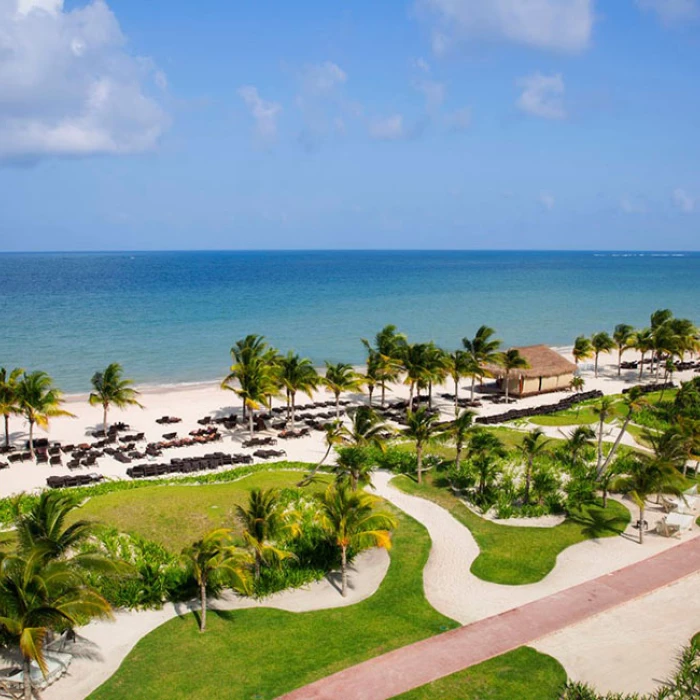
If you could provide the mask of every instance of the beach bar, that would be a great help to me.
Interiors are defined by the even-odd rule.
[[[516,348],[527,362],[530,368],[524,369],[511,370],[509,381],[509,395],[521,397],[568,389],[575,375],[576,365],[566,359],[556,351],[545,345],[535,345]],[[496,379],[499,390],[505,392],[505,369],[495,366],[489,366],[489,371]]]

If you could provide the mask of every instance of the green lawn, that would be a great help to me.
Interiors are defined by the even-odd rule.
[[[113,677],[91,695],[92,700],[150,700],[163,697],[170,700],[226,698],[230,700],[272,699],[285,692],[377,655],[458,626],[455,622],[438,613],[425,601],[421,574],[431,546],[428,533],[420,524],[398,512],[399,525],[394,535],[390,569],[378,592],[366,601],[346,608],[297,614],[270,609],[242,610],[208,617],[208,631],[203,635],[198,632],[196,621],[191,614],[169,621],[139,641]]]
[[[513,651],[470,668],[395,697],[394,700],[557,700],[567,679],[566,672],[558,661],[529,647],[522,647]]]
[[[161,544],[173,552],[179,552],[209,530],[220,527],[231,527],[236,530],[235,505],[246,504],[250,490],[257,487],[263,489],[293,487],[300,479],[303,473],[291,471],[262,471],[229,483],[199,485],[170,483],[94,496],[75,512],[74,519],[94,520],[122,531],[138,535]],[[313,489],[322,489],[324,480],[321,476],[319,484]]]
[[[406,493],[426,498],[442,506],[471,531],[480,549],[480,553],[472,565],[471,570],[474,575],[486,581],[500,584],[517,585],[533,583],[542,579],[554,568],[558,554],[568,547],[591,538],[614,536],[623,531],[630,519],[630,513],[625,507],[614,501],[609,501],[607,509],[603,510],[601,506],[587,506],[576,516],[553,528],[515,527],[498,524],[484,519],[475,514],[446,489],[433,485],[430,475],[422,486],[405,476],[400,476],[393,479],[391,483]]]

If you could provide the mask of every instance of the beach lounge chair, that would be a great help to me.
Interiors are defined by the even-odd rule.
[[[674,512],[667,515],[664,519],[667,526],[677,526],[680,532],[688,530],[692,528],[694,521],[694,516],[692,515]]]
[[[36,662],[32,661],[30,665],[30,676],[33,687],[42,690],[49,686],[65,674],[72,659],[70,654],[59,652],[47,652],[45,654],[45,660],[47,668],[47,672],[46,676],[44,675]],[[24,674],[21,669],[5,677],[3,681],[9,685],[16,685],[21,688],[23,684]]]

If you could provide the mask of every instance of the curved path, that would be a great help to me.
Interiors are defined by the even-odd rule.
[[[466,626],[402,648],[367,661],[282,696],[286,700],[384,700],[507,652],[662,588],[700,571],[700,539],[696,537],[642,561],[499,614],[484,618]],[[426,593],[431,601],[437,600],[448,606],[445,587],[437,585],[436,571],[446,577],[446,568],[451,564],[458,564],[457,576],[473,579],[455,556],[460,545],[469,544],[465,536],[451,548],[448,544],[449,534],[459,534],[451,528],[448,533],[440,533],[424,575]],[[426,524],[432,536],[437,533],[430,527],[447,525],[440,512],[455,522],[442,508],[418,498],[400,494],[388,486],[388,477],[378,479],[380,494],[388,497],[400,507],[408,506],[431,522]],[[455,601],[460,612],[466,610],[461,601]]]

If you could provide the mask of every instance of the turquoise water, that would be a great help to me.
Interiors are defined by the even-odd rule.
[[[320,364],[325,360],[360,363],[365,359],[360,337],[370,337],[385,324],[394,323],[414,341],[432,339],[445,348],[455,348],[482,323],[494,326],[505,343],[569,345],[577,334],[608,329],[621,322],[643,326],[654,309],[665,307],[698,321],[700,254],[636,254],[546,252],[207,252],[0,254],[0,316],[4,325],[0,341],[0,365],[47,370],[65,392],[87,391],[92,373],[117,360],[138,383],[158,384],[213,380],[226,374],[232,342],[250,333],[264,334],[280,350],[292,348]]]

